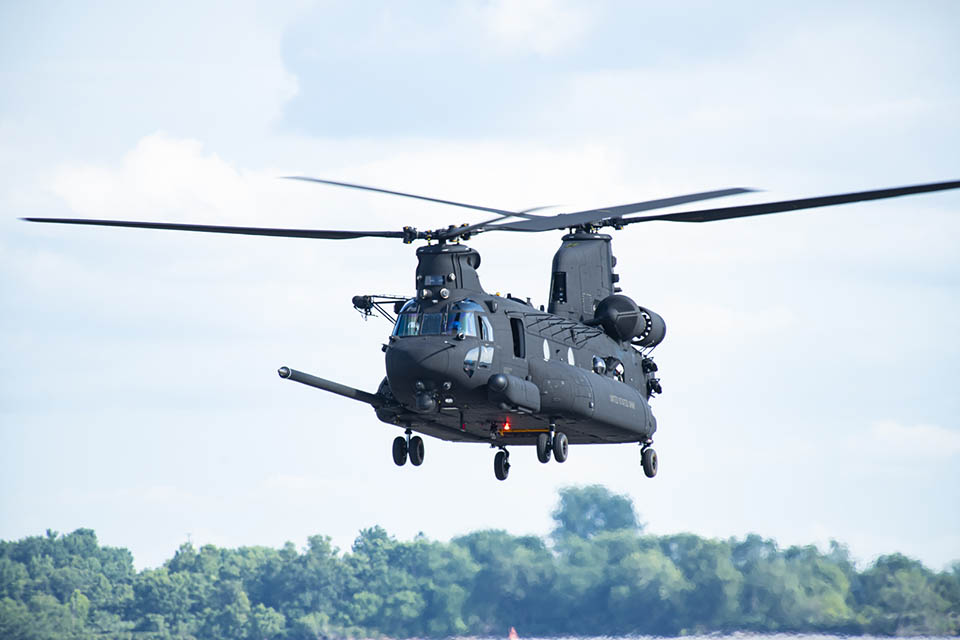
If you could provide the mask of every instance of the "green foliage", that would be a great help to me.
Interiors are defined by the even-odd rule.
[[[623,529],[638,531],[642,529],[635,512],[633,503],[628,496],[611,493],[608,489],[600,485],[592,485],[585,487],[568,487],[561,490],[559,504],[553,515],[556,525],[553,536],[558,539],[568,536],[580,538],[589,538],[603,531],[613,531]]]
[[[951,635],[959,632],[960,601],[949,599],[956,596],[958,587],[956,572],[935,575],[920,563],[899,554],[882,556],[863,576],[861,599],[870,612],[868,627],[873,633],[907,635]]]
[[[537,623],[550,606],[549,596],[555,570],[552,555],[542,539],[531,536],[514,536],[503,531],[488,530],[473,533],[453,540],[452,544],[464,550],[471,563],[463,569],[473,575],[466,587],[468,608],[465,613],[466,624],[472,633],[489,633],[514,626],[537,628]]]
[[[279,549],[252,547],[231,549],[183,544],[163,567],[136,572],[128,551],[100,546],[93,532],[84,528],[63,536],[54,532],[13,542],[0,541],[0,638],[7,640],[113,638],[129,640],[315,640],[319,638],[398,637],[442,638],[466,635],[501,635],[513,625],[525,635],[675,635],[738,630],[764,632],[816,632],[836,634],[960,635],[960,562],[939,574],[902,555],[884,556],[864,571],[858,571],[844,546],[832,542],[827,553],[811,546],[785,548],[754,535],[723,541],[688,534],[645,536],[629,499],[597,486],[562,490],[552,537],[516,536],[503,531],[477,531],[443,544],[420,536],[409,542],[398,541],[380,527],[362,530],[348,553],[339,553],[324,536],[312,536],[302,550],[289,543]]]

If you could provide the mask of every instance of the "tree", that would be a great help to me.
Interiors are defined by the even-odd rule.
[[[451,543],[466,550],[476,567],[470,572],[472,579],[465,584],[469,595],[464,606],[465,623],[473,632],[491,633],[515,626],[535,632],[549,632],[555,628],[557,604],[552,601],[552,589],[556,571],[554,557],[541,538],[533,536],[514,536],[504,531],[489,530],[476,532],[454,539]]]
[[[775,541],[756,536],[720,541],[687,534],[644,536],[628,498],[597,486],[565,489],[560,495],[553,538],[513,535],[504,531],[478,531],[443,543],[422,536],[400,542],[378,526],[361,531],[351,551],[341,555],[324,536],[313,536],[300,551],[291,542],[278,549],[259,547],[224,548],[183,544],[163,567],[135,572],[129,551],[100,546],[93,531],[81,529],[65,536],[52,531],[15,542],[0,541],[0,637],[4,640],[75,640],[98,637],[131,640],[309,640],[358,637],[441,638],[469,635],[498,635],[514,625],[525,635],[644,635],[667,636],[726,631],[801,632],[950,635],[960,633],[960,563],[939,574],[900,554],[882,557],[866,571],[859,572],[845,547],[834,542],[825,553],[810,545],[779,549]]]
[[[592,485],[584,487],[568,487],[560,490],[559,504],[552,515],[556,523],[553,535],[555,540],[560,541],[565,537],[572,536],[586,539],[604,531],[613,531],[625,529],[640,533],[643,528],[636,515],[633,504],[628,496],[613,493],[601,485]]]
[[[904,635],[942,635],[955,634],[959,629],[955,615],[951,616],[951,603],[945,597],[936,576],[919,562],[898,554],[879,557],[875,564],[863,574],[861,599],[867,613],[870,630],[876,633]]]
[[[705,539],[691,534],[678,534],[659,538],[660,549],[677,567],[693,587],[682,599],[681,616],[688,625],[687,630],[719,630],[728,629],[735,626],[744,576],[734,567],[731,546],[723,541]]]

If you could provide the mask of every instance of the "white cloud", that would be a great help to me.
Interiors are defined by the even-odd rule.
[[[117,169],[94,166],[67,167],[61,170],[54,180],[53,189],[77,214],[95,217],[134,217],[146,215],[168,215],[188,211],[201,218],[231,211],[233,217],[243,217],[250,205],[250,188],[240,173],[213,153],[205,153],[199,141],[172,138],[163,133],[157,133],[141,139],[133,150],[126,154]]]
[[[920,424],[909,425],[890,421],[882,421],[873,424],[870,429],[870,436],[876,443],[888,451],[915,456],[934,458],[942,458],[960,455],[960,430],[946,428],[938,425]]]
[[[554,54],[565,48],[573,46],[588,33],[594,22],[594,17],[588,6],[565,0],[491,0],[466,8],[467,12],[475,15],[493,39],[508,49],[530,50],[545,56]]]

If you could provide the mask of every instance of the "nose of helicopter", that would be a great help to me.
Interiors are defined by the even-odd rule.
[[[450,353],[453,347],[449,342],[426,338],[410,337],[393,341],[386,352],[386,370],[393,394],[406,405],[414,404],[417,391],[438,389],[444,380],[450,379]]]

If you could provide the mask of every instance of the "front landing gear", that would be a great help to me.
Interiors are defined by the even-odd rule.
[[[509,458],[509,453],[503,448],[497,452],[494,459],[494,469],[496,478],[501,481],[505,480],[508,476],[510,467]]]
[[[556,432],[553,438],[552,446],[554,457],[557,462],[562,463],[566,461],[568,457],[568,439],[565,433],[560,432]]]
[[[393,459],[396,465],[402,466],[407,462],[408,456],[412,465],[419,466],[423,463],[424,457],[424,444],[422,438],[418,436],[411,436],[412,430],[406,429],[406,436],[399,436],[394,439],[392,449]]]
[[[641,451],[641,460],[644,472],[648,478],[652,478],[656,476],[658,469],[658,460],[657,455],[654,449],[648,445],[644,445]]]
[[[423,463],[424,457],[424,444],[422,438],[418,436],[413,436],[408,443],[408,451],[411,464],[415,466],[419,466]]]
[[[397,466],[402,466],[406,463],[408,456],[408,447],[406,438],[402,436],[399,436],[394,439],[392,448],[393,460]]]
[[[547,433],[540,433],[537,437],[536,447],[537,457],[540,462],[545,464],[549,462],[552,456],[552,445],[550,435]]]

